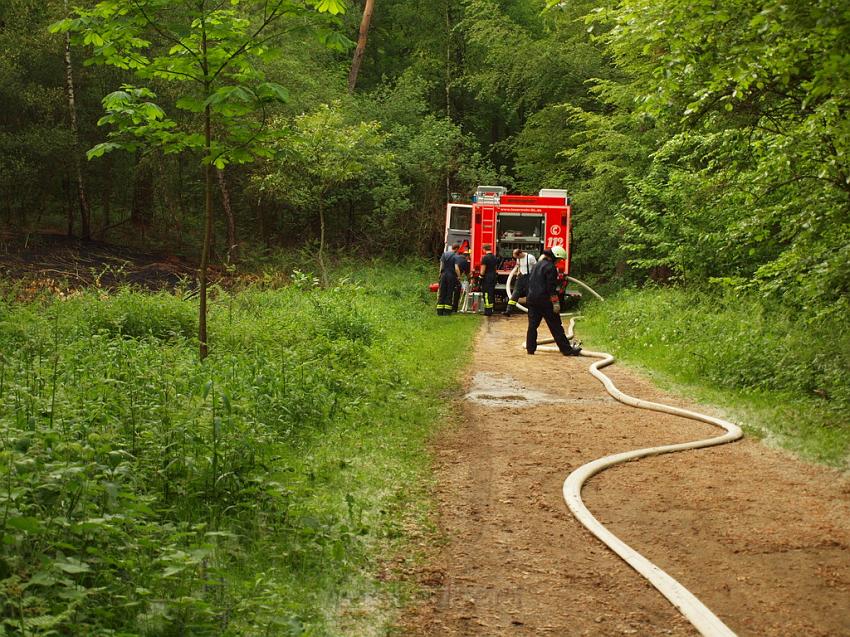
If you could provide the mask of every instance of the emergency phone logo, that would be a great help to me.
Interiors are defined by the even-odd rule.
[[[549,227],[549,236],[546,241],[546,248],[551,248],[564,245],[564,241],[563,237],[559,236],[562,231],[562,226],[555,224]]]

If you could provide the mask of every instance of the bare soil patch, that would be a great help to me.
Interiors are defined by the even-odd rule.
[[[660,594],[588,532],[570,515],[560,492],[566,475],[581,464],[612,452],[708,437],[719,430],[703,423],[628,407],[612,400],[586,370],[593,359],[564,357],[543,351],[529,357],[520,346],[527,322],[520,318],[488,320],[479,332],[459,421],[447,426],[433,444],[441,542],[418,576],[429,597],[405,615],[400,630],[407,635],[692,635],[696,632]],[[850,635],[850,475],[805,463],[747,438],[737,443],[641,460],[609,470],[591,479],[582,493],[588,508],[617,535],[684,584],[739,635],[805,635],[810,637]],[[606,370],[624,392],[652,400],[694,408],[660,392],[639,375],[615,366]]]
[[[79,289],[92,287],[111,288],[123,285],[130,285],[150,290],[171,289],[188,281],[194,282],[197,267],[175,255],[163,253],[148,253],[97,241],[82,241],[62,235],[48,233],[34,234],[7,234],[0,234],[0,279],[18,284],[21,298],[30,298],[41,293],[68,293]]]

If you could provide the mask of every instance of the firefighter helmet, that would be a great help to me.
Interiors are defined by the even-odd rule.
[[[564,247],[560,246],[555,246],[551,249],[553,254],[556,259],[566,259],[568,255]]]

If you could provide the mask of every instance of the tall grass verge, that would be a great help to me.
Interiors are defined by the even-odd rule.
[[[455,388],[455,375],[446,371],[459,367],[477,322],[463,318],[437,319],[427,288],[431,267],[412,262],[401,266],[378,263],[342,269],[330,290],[317,289],[308,275],[286,276],[293,284],[275,289],[282,276],[266,277],[261,284],[232,295],[220,290],[210,316],[211,354],[203,364],[197,361],[192,303],[167,294],[145,294],[125,290],[108,297],[101,291],[23,305],[0,303],[0,635],[278,635],[379,634],[403,590],[389,578],[377,576],[386,559],[406,543],[425,504],[418,488],[426,469],[425,441]]]
[[[728,407],[747,430],[806,457],[838,467],[850,468],[850,328],[845,321],[832,320],[808,323],[780,307],[766,305],[759,299],[712,292],[652,288],[622,291],[602,303],[590,303],[577,330],[590,348],[603,348],[620,358],[658,373],[662,381],[687,385],[687,391],[699,398]]]

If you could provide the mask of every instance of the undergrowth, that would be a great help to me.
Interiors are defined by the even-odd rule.
[[[850,467],[850,329],[845,321],[807,322],[781,307],[767,305],[759,299],[712,291],[686,291],[672,287],[622,291],[602,303],[591,303],[584,311],[585,318],[576,329],[592,348],[603,348],[622,359],[661,373],[669,381],[688,385],[689,392],[697,392],[698,397],[731,407],[751,433],[763,436],[806,457],[840,467]]]
[[[412,495],[424,469],[424,443],[454,386],[453,374],[476,323],[465,319],[438,320],[427,292],[428,269],[415,263],[402,266],[375,264],[342,272],[330,290],[316,288],[313,278],[296,272],[286,287],[258,285],[231,295],[218,290],[210,315],[211,356],[200,364],[194,338],[196,302],[165,294],[98,291],[26,304],[0,302],[0,635],[288,635],[363,634],[356,626],[366,607],[371,631],[393,604],[393,584],[374,577],[423,504]]]

